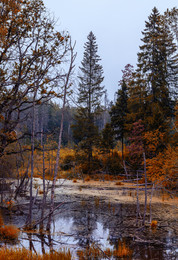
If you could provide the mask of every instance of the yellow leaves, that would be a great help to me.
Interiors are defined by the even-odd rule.
[[[176,176],[178,164],[178,148],[172,148],[171,146],[167,146],[169,147],[163,152],[160,152],[157,156],[152,158],[153,159],[147,159],[147,171],[148,177],[151,181],[161,185],[165,187],[174,187],[176,184]]]

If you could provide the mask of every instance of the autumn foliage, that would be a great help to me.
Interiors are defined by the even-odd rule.
[[[42,255],[33,254],[32,252],[23,248],[23,249],[18,248],[14,249],[13,248],[9,249],[4,247],[0,249],[0,260],[58,260],[56,259],[65,260],[71,260],[71,254],[69,251],[65,252],[62,251],[54,252]]]
[[[12,225],[7,225],[0,227],[0,236],[4,239],[14,240],[18,238],[19,233],[19,229],[16,226]]]

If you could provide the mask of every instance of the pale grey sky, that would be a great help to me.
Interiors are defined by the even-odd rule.
[[[101,63],[103,66],[105,79],[104,84],[108,92],[109,99],[113,101],[114,95],[118,88],[118,82],[122,76],[121,70],[129,63],[135,67],[137,60],[137,54],[139,50],[140,40],[142,37],[141,31],[143,31],[145,27],[145,22],[150,14],[155,5],[161,13],[176,6],[178,0],[43,0],[45,5],[58,20],[59,30],[68,30],[72,38],[73,42],[76,41],[76,50],[78,54],[76,62],[76,72],[78,71],[78,67],[83,57],[84,47],[83,49],[84,44],[87,40],[87,36],[91,30],[95,34],[98,47],[98,53],[102,59]]]

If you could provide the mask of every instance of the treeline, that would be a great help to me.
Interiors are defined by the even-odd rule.
[[[0,145],[1,162],[8,154],[21,153],[38,149],[45,149],[45,145],[52,143],[51,149],[57,149],[60,130],[62,135],[61,145],[75,148],[78,157],[70,159],[85,165],[84,170],[89,174],[96,172],[117,172],[117,168],[121,168],[123,174],[136,176],[138,172],[143,172],[145,164],[151,180],[175,184],[175,175],[177,156],[177,106],[176,99],[178,67],[177,50],[177,18],[178,12],[177,7],[167,11],[162,15],[154,7],[145,24],[142,41],[138,55],[138,62],[136,68],[129,64],[124,67],[122,78],[119,82],[119,88],[116,94],[116,100],[109,103],[103,83],[104,77],[104,72],[100,63],[101,59],[98,54],[98,48],[95,35],[91,31],[84,46],[84,53],[77,79],[77,84],[73,74],[75,55],[70,36],[63,32],[55,31],[55,21],[47,15],[47,11],[41,1],[2,1],[0,5],[1,12],[0,21]],[[103,154],[106,158],[106,163],[99,161],[96,155],[96,149],[98,154]],[[69,102],[71,95],[77,104]],[[118,152],[118,140],[120,145],[121,156]],[[115,167],[108,166],[115,163]],[[114,162],[118,161],[120,166]],[[82,156],[77,152],[81,152]]]

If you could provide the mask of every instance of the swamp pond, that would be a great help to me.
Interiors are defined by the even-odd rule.
[[[77,250],[84,250],[88,247],[93,247],[97,248],[102,252],[108,249],[113,250],[118,248],[119,244],[123,243],[130,253],[128,259],[176,259],[178,252],[177,238],[178,232],[177,221],[177,199],[172,199],[168,196],[162,195],[158,190],[154,192],[152,202],[152,219],[157,221],[157,228],[151,229],[149,222],[149,206],[147,210],[145,229],[141,227],[141,219],[136,227],[136,212],[137,208],[136,201],[136,188],[134,185],[127,183],[117,187],[116,182],[87,182],[77,181],[77,184],[70,181],[58,180],[55,194],[55,206],[62,204],[55,212],[50,233],[45,231],[39,233],[38,228],[33,232],[28,232],[21,230],[18,241],[14,245],[20,247],[24,247],[38,253],[44,253],[50,250],[66,249],[70,249],[74,259],[78,259]],[[21,228],[25,223],[28,214],[29,194],[25,194],[18,197],[16,202],[10,211],[4,208],[0,209],[6,224],[13,224]],[[36,201],[33,212],[33,216],[35,220],[40,218],[42,194]],[[140,212],[143,213],[144,209],[144,191],[142,185],[139,189]],[[42,182],[39,178],[35,180],[36,188],[42,186]],[[7,241],[1,241],[1,245],[5,244],[8,246],[13,246]],[[49,213],[49,204],[47,203],[45,213]],[[103,257],[97,259],[113,259],[110,257]],[[152,192],[148,187],[148,195]],[[44,227],[46,223],[44,220]]]

